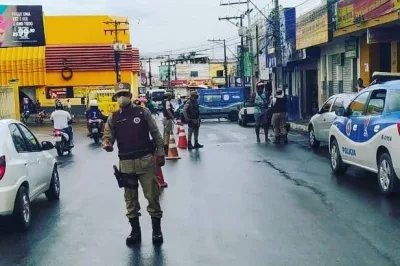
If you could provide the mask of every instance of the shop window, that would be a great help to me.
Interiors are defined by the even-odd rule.
[[[198,71],[191,71],[190,73],[190,77],[198,77]]]
[[[217,77],[224,77],[224,71],[222,70],[218,70],[216,71]]]

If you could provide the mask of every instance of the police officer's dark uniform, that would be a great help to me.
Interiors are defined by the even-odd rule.
[[[148,205],[147,210],[152,218],[153,238],[153,243],[163,243],[163,236],[161,230],[161,224],[162,212],[159,201],[160,191],[156,175],[156,162],[161,168],[165,163],[165,156],[162,137],[158,128],[148,109],[131,103],[130,85],[127,83],[119,83],[117,86],[115,96],[120,105],[121,109],[110,116],[106,124],[103,139],[103,145],[104,149],[110,152],[116,139],[118,150],[118,154],[120,161],[120,172],[126,174],[129,185],[125,186],[125,197],[127,214],[132,230],[126,241],[128,245],[136,243],[141,240],[141,231],[139,222],[140,210],[140,206],[138,198],[138,182],[140,181],[145,197],[148,201]],[[157,163],[154,159],[154,152],[157,157]],[[154,139],[151,140],[149,135]]]
[[[190,150],[204,147],[203,145],[199,144],[198,139],[199,135],[200,121],[200,113],[199,108],[198,97],[199,97],[196,91],[192,91],[190,97],[187,101],[184,106],[183,111],[184,116],[188,123],[188,149]],[[194,135],[194,140],[195,144],[193,147],[192,142],[192,135]]]

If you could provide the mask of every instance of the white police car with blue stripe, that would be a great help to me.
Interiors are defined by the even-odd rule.
[[[379,184],[381,192],[385,195],[391,195],[395,190],[400,182],[400,151],[399,147],[400,141],[400,74],[392,73],[374,72],[371,86],[361,91],[350,104],[347,108],[339,108],[336,112],[337,117],[330,128],[329,137],[329,143],[331,159],[331,167],[334,173],[339,174],[343,174],[349,165],[360,167],[364,169],[378,174]]]

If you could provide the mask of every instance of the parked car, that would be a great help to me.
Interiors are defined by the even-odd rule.
[[[44,192],[48,200],[58,200],[60,196],[60,183],[56,160],[48,151],[54,148],[53,143],[46,141],[39,143],[36,137],[25,125],[20,122],[15,120],[8,119],[6,120],[0,120],[0,216],[5,216],[12,215],[16,228],[23,231],[28,229],[31,223],[31,202]]]
[[[337,117],[330,129],[329,136],[329,142],[332,171],[336,174],[343,174],[350,165],[359,167],[371,172],[378,174],[379,186],[383,195],[390,195],[399,187],[400,167],[400,151],[398,147],[400,143],[400,74],[396,73],[387,73],[375,72],[373,75],[373,81],[371,86],[361,91],[357,96],[350,104],[348,108],[341,107],[336,110]]]
[[[239,114],[238,124],[241,126],[245,127],[248,123],[253,123],[255,122],[254,111],[254,105],[253,103],[249,101],[245,101],[240,109]]]
[[[310,120],[308,126],[309,144],[311,148],[315,149],[319,148],[321,142],[325,143],[329,143],[329,131],[332,124],[336,117],[335,111],[341,107],[347,108],[347,107],[357,94],[355,93],[344,93],[331,96],[324,104],[317,114],[314,115]]]

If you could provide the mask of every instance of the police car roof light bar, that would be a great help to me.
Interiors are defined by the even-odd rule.
[[[374,72],[372,76],[372,80],[371,85],[372,85],[383,82],[396,80],[400,80],[400,73],[386,72]]]

